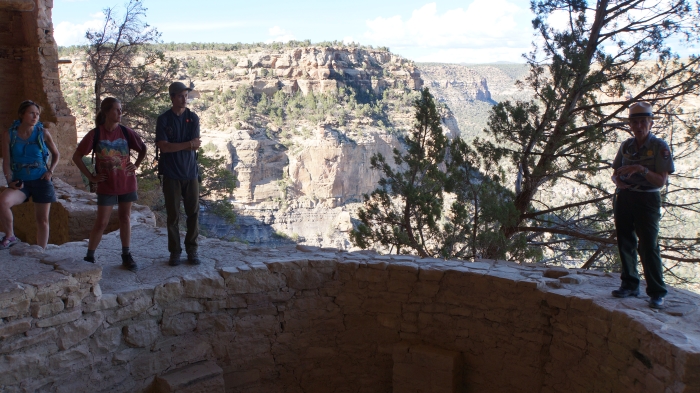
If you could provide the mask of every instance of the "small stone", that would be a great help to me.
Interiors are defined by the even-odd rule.
[[[561,267],[552,267],[547,269],[546,269],[544,273],[543,274],[544,277],[551,278],[559,278],[570,274],[569,270],[565,268]]]

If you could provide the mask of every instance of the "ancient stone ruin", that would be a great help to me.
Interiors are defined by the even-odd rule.
[[[56,176],[71,184],[78,184],[80,180],[79,173],[70,160],[77,143],[77,135],[75,127],[75,119],[71,114],[60,90],[59,75],[59,61],[56,44],[53,38],[53,28],[51,17],[52,0],[0,0],[0,84],[3,88],[3,92],[0,96],[0,124],[3,130],[7,129],[17,117],[16,112],[20,102],[30,99],[42,106],[41,120],[52,135],[63,158],[55,172]]]
[[[202,265],[170,267],[164,229],[156,228],[149,209],[137,208],[133,219],[132,252],[141,269],[135,273],[120,268],[120,240],[117,231],[105,236],[97,253],[98,264],[82,262],[86,241],[72,241],[42,249],[24,243],[0,252],[0,391],[5,392],[402,392],[700,392],[700,316],[697,312],[698,295],[671,288],[665,311],[649,310],[644,299],[612,299],[608,293],[620,283],[618,274],[521,265],[504,261],[483,260],[472,263],[299,246],[270,249],[201,238]],[[0,78],[9,93],[0,98],[0,124],[10,124],[16,102],[28,96],[41,101],[65,157],[75,145],[75,131],[57,85],[55,45],[51,37],[50,0],[0,0]],[[85,237],[77,230],[89,224],[68,213],[94,206],[94,197],[56,180],[61,201],[52,207],[60,216],[51,220],[75,229],[76,239]],[[32,220],[18,216],[18,227]]]
[[[650,310],[643,299],[612,299],[609,292],[619,284],[619,275],[522,265],[503,261],[483,261],[471,263],[294,246],[267,249],[203,238],[203,265],[170,267],[164,230],[140,223],[133,228],[132,251],[141,268],[136,274],[120,268],[118,233],[107,234],[97,253],[98,265],[82,262],[85,241],[50,247],[46,254],[37,254],[31,246],[19,245],[0,253],[0,390],[6,392],[545,392],[694,392],[700,390],[700,348],[696,294],[671,289],[668,308],[663,313]]]

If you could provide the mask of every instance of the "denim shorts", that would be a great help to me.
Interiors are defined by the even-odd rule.
[[[119,195],[97,194],[97,206],[113,206],[119,203],[134,202],[138,200],[137,192],[136,191],[128,193]]]
[[[27,180],[23,181],[23,187],[18,190],[22,192],[26,195],[25,203],[31,196],[33,203],[49,203],[56,202],[56,196],[52,180],[37,179],[35,180]]]

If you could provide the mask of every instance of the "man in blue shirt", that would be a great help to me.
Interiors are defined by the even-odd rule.
[[[640,102],[629,106],[629,120],[630,128],[634,136],[623,142],[618,151],[612,166],[614,170],[612,181],[616,184],[617,188],[613,203],[618,245],[622,268],[620,289],[612,291],[612,295],[619,298],[638,295],[640,282],[637,270],[637,252],[644,268],[644,274],[647,286],[646,291],[650,298],[649,305],[653,308],[662,308],[667,291],[663,279],[663,269],[658,242],[659,223],[661,216],[661,201],[660,190],[667,183],[668,175],[675,171],[670,149],[666,142],[650,133],[653,122],[652,106],[645,102]]]
[[[169,94],[173,107],[158,117],[156,128],[156,146],[161,152],[159,163],[159,173],[164,177],[162,182],[167,218],[168,248],[170,255],[169,265],[175,266],[180,263],[181,248],[179,232],[179,221],[180,204],[182,200],[187,218],[186,223],[187,230],[184,242],[188,262],[195,265],[200,263],[198,256],[198,241],[199,193],[198,170],[196,153],[200,145],[200,125],[198,116],[186,107],[188,94],[192,89],[180,82],[174,82],[169,87]]]

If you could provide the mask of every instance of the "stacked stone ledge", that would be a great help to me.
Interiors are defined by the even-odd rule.
[[[652,312],[641,299],[612,300],[608,294],[620,278],[608,274],[548,269],[499,261],[469,263],[367,253],[350,253],[306,247],[266,249],[208,239],[202,239],[202,266],[168,267],[163,230],[140,224],[133,228],[134,252],[143,267],[136,275],[120,268],[118,264],[118,233],[106,234],[98,266],[80,261],[79,255],[85,242],[68,243],[42,254],[23,247],[0,252],[0,392],[409,392],[420,388],[427,392],[477,391],[504,392],[691,392],[700,390],[698,327],[695,311],[696,295],[673,289],[666,312]],[[152,248],[139,247],[140,242],[151,244]]]

